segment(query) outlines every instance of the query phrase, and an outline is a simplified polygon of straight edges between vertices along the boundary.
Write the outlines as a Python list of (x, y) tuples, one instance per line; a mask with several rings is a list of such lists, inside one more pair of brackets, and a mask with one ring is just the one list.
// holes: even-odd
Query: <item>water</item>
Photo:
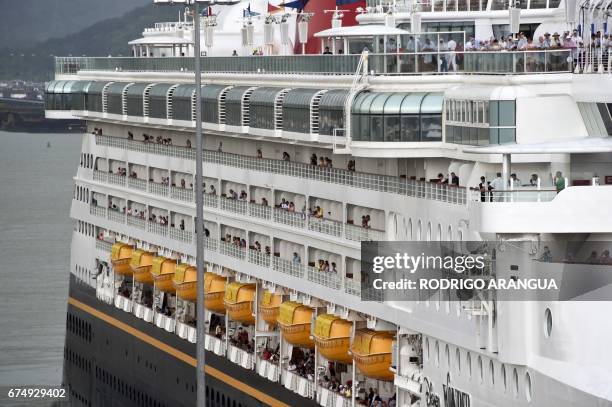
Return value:
[(72, 228), (69, 212), (73, 191), (73, 177), (77, 170), (81, 144), (80, 136), (73, 134), (44, 134), (10, 133), (0, 131), (0, 386), (27, 385), (57, 385), (61, 384), (69, 270), (70, 243)]

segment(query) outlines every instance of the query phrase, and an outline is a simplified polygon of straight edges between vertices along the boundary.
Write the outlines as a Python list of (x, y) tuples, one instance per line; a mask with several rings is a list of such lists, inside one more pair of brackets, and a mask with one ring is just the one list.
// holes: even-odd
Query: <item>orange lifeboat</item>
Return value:
[(290, 301), (286, 301), (281, 304), (279, 308), (279, 314), (277, 321), (282, 332), (283, 338), (293, 345), (313, 349), (314, 343), (310, 336), (310, 332), (313, 313), (313, 309), (296, 302)]
[(161, 256), (154, 257), (150, 273), (155, 285), (155, 287), (164, 292), (174, 292), (175, 290), (173, 283), (173, 279), (175, 275), (176, 266), (176, 260), (171, 259)]
[(349, 351), (352, 323), (346, 320), (340, 318), (332, 314), (324, 314), (317, 316), (313, 335), (315, 343), (320, 354), (330, 361), (345, 363), (352, 363), (352, 358)]
[(367, 329), (363, 329), (356, 332), (351, 348), (351, 352), (358, 368), (364, 375), (368, 377), (385, 381), (394, 381), (394, 376), (390, 369), (392, 361), (392, 346), (394, 339), (394, 334), (389, 332), (381, 331), (375, 331)]
[(225, 305), (229, 318), (235, 321), (240, 322), (245, 325), (250, 325), (254, 324), (255, 320), (253, 313), (253, 304), (255, 297), (256, 289), (254, 284), (244, 284), (237, 282), (231, 282), (227, 287), (225, 293)]
[(259, 312), (262, 318), (268, 325), (272, 327), (277, 324), (277, 319), (279, 315), (279, 308), (283, 298), (279, 295), (274, 294), (266, 290), (263, 293), (261, 301), (259, 304)]
[(205, 275), (205, 284), (204, 288), (205, 300), (205, 306), (206, 310), (222, 314), (225, 314), (225, 310), (224, 295), (225, 297), (227, 279), (214, 273), (206, 272)]
[(182, 263), (176, 266), (173, 282), (174, 287), (176, 291), (176, 295), (183, 300), (196, 302), (197, 294), (196, 288), (197, 282), (197, 270), (195, 267)]
[(113, 245), (111, 249), (111, 263), (113, 267), (114, 272), (123, 275), (131, 275), (130, 261), (132, 260), (133, 247), (129, 245), (124, 243), (118, 242)]
[(135, 280), (142, 283), (146, 283), (150, 284), (154, 282), (150, 272), (153, 263), (154, 253), (138, 249), (133, 252), (132, 257), (130, 262), (130, 266)]

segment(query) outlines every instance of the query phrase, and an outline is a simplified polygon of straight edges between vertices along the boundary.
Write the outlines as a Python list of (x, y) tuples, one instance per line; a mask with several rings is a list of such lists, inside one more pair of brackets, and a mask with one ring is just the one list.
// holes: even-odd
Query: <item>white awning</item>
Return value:
[(384, 25), (355, 25), (357, 26), (337, 27), (321, 31), (315, 34), (315, 37), (362, 37), (385, 36), (383, 35), (392, 36), (409, 34), (409, 31), (404, 30), (397, 28)]
[(573, 153), (605, 153), (612, 152), (612, 137), (587, 137), (579, 139), (558, 140), (544, 143), (522, 144), (493, 145), (480, 147), (476, 146), (467, 146), (463, 148), (463, 152), (467, 153), (482, 154), (550, 154)]
[(152, 36), (150, 37), (145, 37), (134, 40), (127, 43), (130, 45), (170, 45), (177, 44), (175, 45), (184, 44), (190, 44), (193, 42), (189, 39), (182, 38), (170, 36)]

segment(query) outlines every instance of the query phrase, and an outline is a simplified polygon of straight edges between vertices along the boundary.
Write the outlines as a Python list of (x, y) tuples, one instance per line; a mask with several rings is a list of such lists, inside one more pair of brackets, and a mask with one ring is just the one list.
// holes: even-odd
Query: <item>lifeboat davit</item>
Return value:
[(227, 286), (225, 294), (225, 306), (227, 311), (228, 317), (232, 320), (239, 322), (245, 325), (250, 325), (254, 324), (255, 320), (253, 313), (253, 303), (255, 298), (256, 292), (255, 284), (245, 284), (237, 282), (233, 282), (228, 285)]
[(277, 320), (279, 313), (280, 305), (282, 301), (282, 296), (274, 294), (272, 292), (265, 290), (262, 296), (261, 301), (259, 304), (259, 312), (262, 318), (268, 325), (273, 327), (277, 324)]
[(352, 358), (349, 353), (351, 330), (353, 324), (349, 321), (340, 318), (332, 314), (324, 314), (316, 316), (315, 327), (313, 335), (315, 343), (320, 354), (330, 361), (345, 363), (352, 363)]
[(357, 368), (366, 376), (372, 378), (385, 381), (394, 381), (394, 374), (389, 370), (392, 362), (392, 346), (394, 339), (394, 334), (386, 331), (375, 331), (367, 329), (363, 329), (356, 332), (351, 348), (351, 352)]
[(133, 274), (134, 279), (139, 282), (149, 284), (153, 283), (153, 279), (150, 271), (153, 263), (154, 255), (153, 253), (140, 249), (138, 249), (133, 252), (132, 257), (130, 263), (130, 267)]
[(176, 295), (183, 300), (196, 302), (197, 294), (196, 288), (197, 284), (197, 270), (195, 267), (182, 263), (176, 266), (173, 282), (174, 287), (176, 291)]
[(313, 309), (296, 302), (290, 301), (286, 301), (281, 304), (279, 310), (279, 314), (277, 321), (282, 332), (283, 338), (293, 345), (313, 349), (314, 347), (314, 342), (311, 338), (310, 332), (313, 313)]
[(216, 313), (225, 314), (226, 309), (225, 308), (224, 298), (226, 290), (227, 278), (206, 271), (205, 276), (204, 295), (205, 293), (205, 309)]
[(111, 263), (113, 267), (114, 272), (123, 275), (131, 275), (131, 271), (130, 264), (132, 258), (133, 248), (132, 246), (124, 243), (119, 242), (114, 244), (111, 249)]
[(173, 279), (175, 275), (175, 271), (177, 266), (176, 260), (171, 259), (161, 256), (154, 257), (150, 273), (157, 289), (164, 292), (175, 292), (175, 288), (173, 284)]

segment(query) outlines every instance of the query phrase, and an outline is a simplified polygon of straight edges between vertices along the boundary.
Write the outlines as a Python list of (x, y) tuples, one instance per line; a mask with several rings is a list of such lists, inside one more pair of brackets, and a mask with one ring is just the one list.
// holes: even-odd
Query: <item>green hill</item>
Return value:
[(53, 56), (97, 56), (120, 55), (127, 56), (131, 54), (131, 49), (127, 43), (131, 40), (140, 37), (145, 27), (149, 27), (158, 21), (177, 21), (179, 6), (156, 6), (150, 3), (149, 4), (131, 11), (121, 17), (104, 20), (80, 31), (60, 38), (53, 38), (31, 47), (27, 47), (18, 52), (4, 50), (0, 52), (0, 79), (19, 79), (45, 81), (53, 78)]

